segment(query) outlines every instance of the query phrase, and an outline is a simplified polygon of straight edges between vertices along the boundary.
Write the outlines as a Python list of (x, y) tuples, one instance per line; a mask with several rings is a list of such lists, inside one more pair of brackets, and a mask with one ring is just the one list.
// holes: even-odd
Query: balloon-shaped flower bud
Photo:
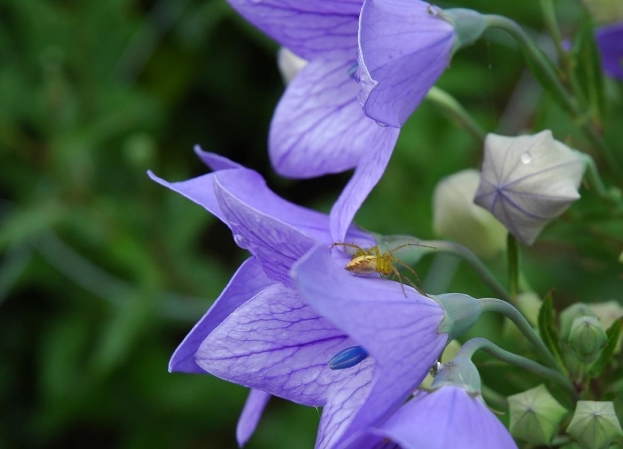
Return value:
[(597, 316), (589, 305), (585, 303), (575, 303), (563, 310), (560, 315), (560, 335), (563, 340), (568, 340), (571, 331), (572, 325), (575, 319), (584, 316), (597, 317)]
[(556, 434), (560, 423), (567, 413), (566, 409), (560, 405), (550, 393), (544, 385), (540, 386), (518, 394), (510, 396), (508, 398), (510, 413), (510, 431), (513, 436), (535, 445), (549, 445), (552, 439)]
[(609, 448), (612, 442), (617, 439), (623, 437), (623, 431), (614, 410), (614, 406), (612, 402), (584, 401), (578, 401), (573, 418), (567, 429), (567, 433), (574, 437), (583, 449), (605, 449)]
[(474, 202), (488, 210), (506, 226), (509, 231), (525, 244), (531, 245), (545, 226), (552, 220), (562, 214), (570, 205), (580, 197), (578, 190), (585, 168), (581, 155), (553, 138), (550, 130), (546, 130), (534, 135), (508, 137), (490, 134), (486, 137), (484, 158), (481, 175), (481, 180)]
[(433, 226), (435, 233), (443, 237), (465, 245), (483, 258), (492, 258), (506, 247), (507, 229), (488, 211), (475, 205), (473, 200), (480, 182), (480, 175), (477, 170), (467, 169), (456, 173), (442, 179), (435, 188), (433, 195)]
[(598, 318), (587, 316), (577, 318), (573, 321), (569, 337), (569, 341), (580, 361), (586, 364), (591, 363), (597, 359), (601, 352), (603, 346), (607, 340), (607, 335)]
[(286, 85), (296, 76), (301, 69), (307, 65), (308, 61), (300, 57), (287, 48), (285, 47), (281, 47), (278, 52), (277, 57), (277, 64), (283, 80)]

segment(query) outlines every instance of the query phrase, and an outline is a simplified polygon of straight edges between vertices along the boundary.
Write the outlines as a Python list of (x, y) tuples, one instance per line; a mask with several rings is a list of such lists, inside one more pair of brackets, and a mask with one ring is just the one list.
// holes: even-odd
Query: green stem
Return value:
[(435, 86), (433, 86), (426, 95), (426, 99), (430, 101), (442, 111), (461, 126), (465, 127), (475, 138), (483, 142), (486, 136), (486, 132), (484, 130), (471, 116), (462, 106), (457, 100), (445, 91)]
[(560, 370), (558, 363), (554, 357), (525, 317), (514, 307), (509, 303), (496, 298), (482, 298), (478, 300), (482, 308), (482, 313), (489, 312), (494, 312), (502, 314), (512, 321), (532, 345), (538, 354), (546, 363), (550, 367)]
[(481, 350), (494, 357), (507, 363), (520, 367), (536, 374), (557, 384), (567, 392), (573, 399), (577, 398), (577, 393), (572, 383), (563, 375), (559, 372), (551, 369), (531, 360), (502, 349), (488, 340), (483, 338), (475, 338), (466, 342), (462, 347), (457, 355), (462, 357), (471, 358), (476, 351)]
[(510, 295), (514, 303), (515, 302), (518, 294), (519, 276), (519, 244), (516, 238), (510, 233), (507, 234), (507, 251)]
[(434, 247), (436, 251), (455, 255), (459, 257), (470, 265), (470, 266), (492, 290), (501, 298), (508, 301), (512, 301), (512, 297), (509, 292), (480, 259), (476, 254), (466, 247), (460, 244), (453, 242), (438, 240), (428, 240), (421, 243)]
[(526, 55), (527, 59), (540, 69), (540, 73), (546, 78), (550, 86), (555, 92), (555, 97), (561, 101), (563, 106), (573, 118), (579, 121), (585, 134), (591, 142), (594, 145), (601, 150), (611, 168), (616, 172), (619, 177), (623, 177), (623, 172), (616, 158), (598, 130), (596, 129), (591, 121), (585, 119), (585, 113), (579, 105), (575, 98), (569, 93), (562, 83), (548, 58), (542, 52), (532, 41), (522, 28), (515, 22), (503, 16), (495, 15), (485, 15), (486, 20), (489, 27), (501, 29), (509, 33), (518, 43)]
[(611, 188), (607, 188), (603, 182), (598, 169), (592, 157), (585, 153), (579, 153), (584, 162), (586, 169), (586, 179), (592, 189), (603, 199), (611, 203), (620, 208), (623, 207), (623, 197), (620, 189), (615, 187)]

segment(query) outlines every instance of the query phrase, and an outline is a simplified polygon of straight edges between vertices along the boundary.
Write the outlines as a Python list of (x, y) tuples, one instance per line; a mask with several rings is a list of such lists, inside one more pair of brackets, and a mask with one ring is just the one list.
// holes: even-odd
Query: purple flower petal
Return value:
[(147, 173), (150, 178), (156, 182), (178, 193), (203, 207), (222, 221), (227, 224), (221, 211), (214, 194), (213, 179), (215, 174), (212, 173), (185, 181), (170, 183), (158, 177), (153, 172), (149, 171)]
[(373, 384), (365, 403), (351, 420), (343, 438), (347, 438), (355, 432), (377, 422), (402, 404), (423, 379), (445, 346), (448, 336), (444, 333), (438, 333), (438, 328), (444, 316), (443, 310), (438, 303), (408, 287), (385, 279), (352, 275), (344, 269), (345, 264), (344, 257), (337, 254), (333, 258), (325, 246), (317, 246), (294, 266), (292, 275), (300, 292), (312, 307), (345, 332), (368, 351), (376, 363)]
[(314, 60), (304, 67), (289, 85), (276, 110), (271, 126), (269, 142), (270, 155), (273, 165), (281, 175), (298, 178), (306, 178), (345, 171), (356, 166), (363, 155), (376, 152), (378, 143), (389, 139), (393, 148), (398, 134), (377, 125), (364, 115), (357, 101), (359, 86), (352, 77), (353, 59), (326, 62), (321, 60)]
[(369, 145), (370, 151), (364, 152), (351, 178), (331, 210), (330, 217), (332, 234), (335, 241), (340, 242), (345, 241), (345, 235), (354, 218), (356, 213), (371, 191), (381, 178), (392, 154), (399, 132), (397, 128), (384, 128), (383, 132), (370, 136)]
[(429, 3), (416, 0), (365, 0), (361, 11), (359, 33), (359, 76), (362, 87), (360, 101), (364, 108), (366, 115), (379, 122), (396, 127), (402, 126), (449, 64), (454, 41), (454, 30), (452, 25), (429, 11)]
[(400, 444), (401, 449), (451, 449), (455, 448), (478, 449), (514, 449), (518, 447), (507, 430), (479, 398), (470, 396), (462, 387), (445, 386), (430, 393), (420, 391), (416, 397), (405, 405), (391, 417), (379, 428), (373, 429), (372, 433), (391, 439)]
[(605, 72), (612, 77), (623, 80), (623, 22), (622, 22), (599, 28), (596, 33), (596, 39), (601, 54), (603, 67)]
[(327, 391), (337, 383), (357, 375), (358, 369), (339, 371), (331, 371), (326, 364), (333, 355), (353, 343), (346, 335), (312, 310), (300, 297), (296, 291), (282, 285), (276, 284), (267, 288), (242, 305), (218, 326), (204, 341), (197, 352), (196, 361), (206, 371), (218, 377), (252, 388), (257, 388), (277, 396), (310, 406), (323, 406), (326, 400)]
[(343, 0), (337, 1), (315, 0), (227, 0), (246, 19), (282, 45), (288, 48), (301, 57), (308, 60), (319, 58), (354, 58), (356, 51), (357, 20), (361, 6), (362, 0)]
[(260, 390), (252, 389), (248, 397), (242, 412), (239, 418), (236, 433), (238, 445), (241, 447), (248, 441), (254, 432), (260, 419), (266, 405), (271, 396), (271, 395)]
[(219, 171), (228, 169), (245, 168), (241, 165), (223, 156), (208, 152), (203, 151), (199, 145), (195, 145), (194, 151), (199, 158), (213, 171)]
[(242, 304), (267, 287), (275, 283), (267, 278), (256, 258), (252, 257), (243, 263), (234, 275), (219, 297), (208, 311), (193, 328), (178, 347), (170, 360), (169, 367), (169, 372), (206, 373), (195, 363), (194, 356), (204, 339), (229, 315)]

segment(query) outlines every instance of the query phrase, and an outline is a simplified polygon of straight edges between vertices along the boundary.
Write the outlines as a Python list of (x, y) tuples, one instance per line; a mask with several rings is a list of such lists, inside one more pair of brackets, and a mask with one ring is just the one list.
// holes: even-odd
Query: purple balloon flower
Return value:
[[(179, 346), (170, 362), (170, 371), (207, 373), (253, 388), (238, 427), (239, 443), (243, 444), (251, 435), (269, 395), (275, 395), (306, 405), (323, 407), (316, 448), (332, 448), (372, 425), (377, 425), (391, 412), (400, 406), (422, 379), (445, 345), (448, 335), (437, 330), (444, 315), (442, 308), (434, 301), (405, 286), (406, 296), (399, 284), (383, 279), (351, 276), (344, 268), (350, 256), (337, 249), (328, 251), (333, 240), (330, 234), (328, 216), (292, 204), (280, 198), (268, 189), (259, 174), (218, 156), (198, 151), (199, 156), (217, 172), (183, 182), (169, 183), (152, 175), (153, 179), (203, 206), (229, 226), (238, 245), (250, 251), (252, 255), (238, 270), (219, 298)], [(355, 366), (342, 370), (330, 370), (327, 364), (341, 349), (362, 345), (371, 356)], [(347, 241), (366, 247), (375, 243), (371, 236), (351, 226), (346, 237)], [(297, 282), (289, 276), (292, 269)]]
[(334, 241), (342, 241), (358, 209), (384, 172), (398, 137), (399, 130), (380, 126), (364, 115), (357, 101), (359, 87), (353, 76), (356, 61), (358, 21), (362, 0), (327, 1), (323, 0), (229, 0), (230, 4), (246, 19), (282, 45), (309, 62), (289, 84), (276, 109), (271, 125), (269, 139), (269, 152), (272, 163), (278, 173), (286, 177), (307, 178), (342, 172), (356, 167), (355, 172), (331, 211), (331, 228)]
[(394, 127), (402, 126), (449, 64), (455, 42), (455, 32), (452, 25), (438, 15), (438, 10), (429, 3), (412, 0), (365, 0), (361, 12), (359, 32), (359, 66), (358, 75), (363, 89), (359, 98), (366, 115), (381, 123)]
[(599, 28), (596, 32), (596, 40), (601, 54), (602, 62), (605, 73), (612, 77), (623, 80), (623, 22), (613, 24)]
[(516, 449), (517, 445), (505, 427), (487, 407), (479, 396), (475, 397), (460, 386), (444, 386), (431, 392), (420, 391), (411, 400), (379, 427), (370, 430), (369, 434), (395, 442), (403, 449), (452, 449), (456, 448), (469, 449)]

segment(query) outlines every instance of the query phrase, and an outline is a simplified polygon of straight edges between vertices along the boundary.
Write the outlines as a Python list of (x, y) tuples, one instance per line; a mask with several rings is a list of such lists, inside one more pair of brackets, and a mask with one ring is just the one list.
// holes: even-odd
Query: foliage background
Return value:
[[(245, 389), (209, 376), (167, 374), (167, 361), (178, 343), (218, 295), (245, 254), (235, 246), (225, 226), (197, 206), (151, 182), (144, 173), (149, 169), (168, 180), (183, 180), (206, 172), (191, 150), (195, 143), (262, 172), (273, 189), (290, 200), (327, 212), (350, 174), (305, 181), (279, 179), (269, 165), (266, 148), (269, 121), (284, 87), (275, 64), (276, 45), (237, 16), (224, 0), (130, 0), (84, 1), (0, 0), (0, 404), (0, 448), (114, 447), (119, 448), (235, 448), (235, 423), (246, 396)], [(358, 215), (358, 223), (379, 233), (405, 233), (431, 239), (431, 193), (439, 178), (464, 168), (478, 168), (481, 155), (480, 143), (425, 103), (407, 123), (386, 174)], [(459, 53), (438, 85), (452, 93), (488, 130), (511, 135), (526, 129), (552, 128), (557, 139), (585, 145), (575, 126), (530, 77), (511, 41), (501, 33), (490, 32), (474, 46)], [(591, 301), (621, 298), (616, 259), (623, 248), (620, 222), (605, 220), (590, 191), (561, 222), (548, 228), (541, 241), (525, 254), (525, 270), (536, 290), (543, 294), (555, 286), (558, 308), (578, 300)], [(320, 411), (273, 400), (248, 448), (311, 448)], [(491, 0), (466, 0), (457, 5), (512, 17), (539, 37), (544, 29), (537, 2), (502, 2)], [(490, 294), (470, 270), (460, 267), (447, 289), (482, 296)], [(582, 13), (581, 5), (567, 1), (559, 16), (564, 32), (571, 35)], [(513, 369), (496, 367), (489, 382), (504, 393)], [(481, 336), (498, 332), (500, 323), (487, 319), (478, 332)], [(620, 96), (609, 116), (621, 118)], [(426, 276), (430, 260), (417, 267), (421, 278)], [(599, 221), (577, 220), (594, 211)], [(503, 267), (502, 258), (492, 265)]]

